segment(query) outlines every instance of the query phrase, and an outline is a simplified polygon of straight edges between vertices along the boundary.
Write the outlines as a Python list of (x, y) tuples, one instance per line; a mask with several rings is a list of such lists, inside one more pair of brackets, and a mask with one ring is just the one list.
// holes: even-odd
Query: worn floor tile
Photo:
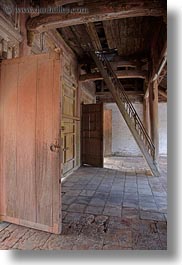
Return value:
[(94, 249), (111, 250), (128, 250), (132, 249), (137, 250), (167, 250), (167, 244), (167, 160), (164, 158), (160, 158), (161, 172), (161, 176), (157, 178), (146, 174), (148, 170), (146, 165), (142, 157), (110, 157), (106, 159), (106, 168), (82, 167), (69, 176), (62, 184), (62, 231), (61, 235), (55, 235), (48, 233), (15, 225), (0, 225), (0, 249), (63, 250), (90, 250)]
[(140, 211), (140, 218), (146, 220), (162, 221), (165, 221), (165, 217), (164, 214), (160, 213), (152, 212), (144, 211)]
[(102, 214), (104, 207), (97, 206), (99, 207), (91, 206), (87, 206), (86, 211), (85, 209), (85, 213), (98, 214)]
[(36, 230), (31, 229), (22, 237), (21, 238), (13, 247), (13, 249), (24, 250), (38, 250), (42, 248), (45, 243), (49, 238), (50, 237), (50, 233), (48, 233)]
[(0, 232), (11, 224), (8, 223), (6, 222), (0, 222)]
[(72, 204), (71, 204), (67, 210), (69, 212), (76, 212), (83, 213), (86, 207), (86, 205), (84, 204), (74, 203)]
[(104, 208), (103, 214), (109, 216), (116, 216), (121, 217), (121, 210), (122, 208), (118, 206), (115, 207), (107, 206)]
[(88, 196), (92, 197), (94, 195), (95, 191), (96, 190), (82, 190), (82, 193), (81, 191), (80, 196), (87, 196), (88, 198)]
[(1, 231), (0, 236), (0, 249), (9, 249), (13, 247), (25, 234), (29, 229), (22, 226), (14, 225), (11, 224), (11, 225)]

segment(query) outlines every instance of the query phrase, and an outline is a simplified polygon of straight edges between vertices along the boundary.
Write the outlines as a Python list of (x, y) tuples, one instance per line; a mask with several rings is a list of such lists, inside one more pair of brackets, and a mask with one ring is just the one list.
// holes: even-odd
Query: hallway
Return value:
[(119, 250), (126, 249), (159, 249), (167, 250), (167, 158), (160, 158), (161, 177), (160, 178), (132, 172), (125, 172), (118, 170), (104, 168), (82, 167), (69, 176), (67, 178), (62, 185), (62, 209), (63, 227), (61, 235), (55, 235), (48, 233), (11, 224), (4, 223), (0, 224), (0, 249), (40, 249), (49, 250), (72, 249), (79, 250), (93, 249), (104, 250), (115, 249)]

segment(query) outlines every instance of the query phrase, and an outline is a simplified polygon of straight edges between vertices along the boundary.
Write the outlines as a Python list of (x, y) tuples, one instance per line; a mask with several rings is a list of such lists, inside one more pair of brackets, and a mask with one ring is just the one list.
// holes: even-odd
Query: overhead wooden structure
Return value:
[(119, 1), (115, 0), (109, 1), (100, 0), (91, 1), (87, 0), (82, 2), (81, 4), (77, 3), (69, 4), (69, 8), (77, 10), (83, 10), (79, 12), (72, 12), (57, 14), (45, 14), (34, 17), (30, 19), (27, 23), (27, 29), (32, 31), (36, 30), (37, 31), (45, 31), (52, 28), (58, 28), (71, 26), (80, 24), (84, 24), (90, 22), (102, 21), (116, 19), (127, 18), (131, 17), (152, 16), (164, 16), (166, 11), (166, 1), (149, 1), (133, 0), (128, 3), (128, 1)]

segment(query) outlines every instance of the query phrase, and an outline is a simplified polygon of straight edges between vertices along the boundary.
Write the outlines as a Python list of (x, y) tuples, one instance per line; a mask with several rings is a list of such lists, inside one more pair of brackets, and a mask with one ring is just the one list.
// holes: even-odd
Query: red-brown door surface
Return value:
[(60, 56), (54, 52), (49, 54), (36, 55), (2, 61), (1, 66), (0, 95), (0, 219), (6, 221), (38, 229), (55, 233), (60, 233), (61, 227), (61, 222), (60, 218), (61, 206), (60, 196), (61, 192), (60, 179), (59, 135), (60, 113)]
[(85, 164), (97, 167), (103, 167), (103, 104), (85, 104), (87, 105), (82, 105), (82, 134), (81, 132), (82, 138), (82, 162), (83, 166)]

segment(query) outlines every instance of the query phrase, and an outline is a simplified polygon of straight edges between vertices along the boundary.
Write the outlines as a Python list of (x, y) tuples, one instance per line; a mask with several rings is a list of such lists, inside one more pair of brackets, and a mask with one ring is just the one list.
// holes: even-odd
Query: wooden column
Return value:
[(23, 40), (20, 45), (20, 57), (30, 55), (31, 53), (31, 47), (28, 46), (27, 41), (28, 43), (28, 38), (26, 26), (26, 23), (28, 15), (26, 14), (20, 14), (20, 28), (22, 36), (23, 36)]
[(155, 146), (155, 160), (158, 165), (159, 149), (159, 133), (158, 116), (158, 85), (157, 80), (156, 80), (152, 82), (150, 89), (150, 109), (151, 127), (151, 137)]
[(143, 103), (143, 115), (144, 125), (146, 130), (150, 137), (151, 135), (151, 125), (150, 118), (149, 103), (149, 96), (145, 97), (144, 96)]

